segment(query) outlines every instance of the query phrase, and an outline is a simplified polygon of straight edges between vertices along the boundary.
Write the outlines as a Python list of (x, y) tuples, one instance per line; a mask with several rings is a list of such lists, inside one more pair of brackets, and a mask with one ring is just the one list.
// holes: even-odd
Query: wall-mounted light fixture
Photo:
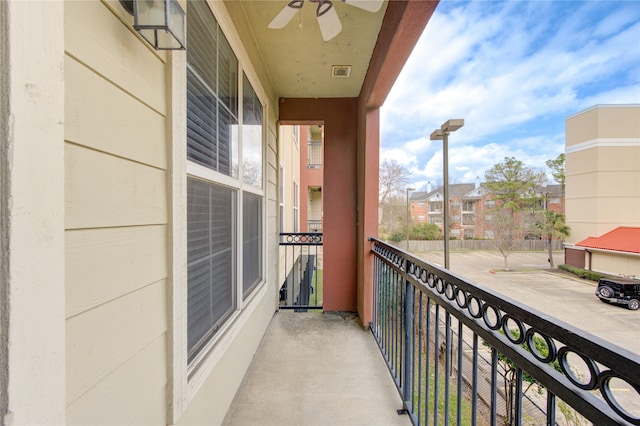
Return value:
[(186, 36), (185, 13), (177, 0), (119, 0), (126, 10), (134, 16), (134, 27), (145, 40), (157, 50), (186, 50)]

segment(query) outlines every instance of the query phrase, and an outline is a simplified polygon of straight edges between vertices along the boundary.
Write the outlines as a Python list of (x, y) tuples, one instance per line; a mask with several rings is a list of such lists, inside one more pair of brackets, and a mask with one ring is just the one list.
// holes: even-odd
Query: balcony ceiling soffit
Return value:
[[(333, 3), (342, 24), (342, 31), (335, 37), (327, 42), (323, 40), (316, 17), (316, 3), (306, 0), (302, 8), (284, 29), (268, 29), (269, 22), (287, 5), (288, 0), (227, 0), (226, 4), (232, 18), (237, 27), (244, 28), (248, 31), (264, 62), (266, 72), (277, 97), (303, 98), (357, 97), (360, 92), (379, 33), (387, 5), (386, 0), (379, 12), (373, 13), (336, 0)], [(332, 77), (332, 69), (333, 65), (352, 65), (351, 77)]]

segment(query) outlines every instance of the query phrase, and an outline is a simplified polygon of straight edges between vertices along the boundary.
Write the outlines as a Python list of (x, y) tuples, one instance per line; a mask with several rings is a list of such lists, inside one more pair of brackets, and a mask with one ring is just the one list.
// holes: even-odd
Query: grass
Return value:
[(320, 306), (323, 302), (323, 270), (316, 269), (313, 274), (312, 280), (312, 284), (314, 291), (310, 297), (310, 304)]
[[(449, 379), (449, 407), (448, 419), (450, 424), (457, 424), (457, 405), (458, 401), (457, 394), (457, 378), (453, 375), (450, 379), (444, 370), (444, 365), (439, 365), (438, 378), (438, 405), (437, 409), (438, 417), (438, 424), (444, 424), (445, 416), (445, 381)], [(434, 407), (435, 367), (432, 363), (429, 369), (429, 391), (428, 402), (425, 400), (426, 384), (426, 376), (421, 377), (421, 399), (420, 403), (421, 423), (430, 425), (434, 423), (433, 413)], [(462, 395), (460, 399), (462, 404), (462, 408), (461, 412), (462, 418), (459, 424), (468, 425), (472, 423), (472, 415), (471, 402)], [(425, 411), (428, 403), (428, 417), (425, 423)], [(414, 403), (417, 404), (417, 393), (414, 397)], [(423, 353), (423, 360), (427, 356)], [(467, 385), (463, 384), (463, 388)]]

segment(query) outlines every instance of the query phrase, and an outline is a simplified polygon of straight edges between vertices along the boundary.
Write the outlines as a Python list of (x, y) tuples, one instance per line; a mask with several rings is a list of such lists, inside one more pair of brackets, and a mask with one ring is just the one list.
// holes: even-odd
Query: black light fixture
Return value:
[(177, 0), (119, 0), (126, 10), (134, 16), (134, 27), (145, 40), (157, 50), (186, 50), (186, 36), (185, 13)]

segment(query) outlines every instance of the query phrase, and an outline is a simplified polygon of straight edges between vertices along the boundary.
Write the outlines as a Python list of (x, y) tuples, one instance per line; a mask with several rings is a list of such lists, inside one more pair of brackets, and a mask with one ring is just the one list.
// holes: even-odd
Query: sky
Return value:
[(484, 181), (484, 172), (507, 157), (515, 157), (529, 167), (545, 170), (554, 184), (544, 162), (564, 152), (566, 118), (598, 104), (640, 104), (640, 1), (442, 1), (438, 6), (389, 95), (381, 111), (381, 161), (395, 160), (410, 171), (412, 184), (423, 190), (429, 180), (432, 185), (443, 183), (442, 141), (429, 141), (429, 135), (449, 119), (462, 118), (465, 126), (449, 136), (449, 181), (455, 183), (473, 183), (478, 176)]

